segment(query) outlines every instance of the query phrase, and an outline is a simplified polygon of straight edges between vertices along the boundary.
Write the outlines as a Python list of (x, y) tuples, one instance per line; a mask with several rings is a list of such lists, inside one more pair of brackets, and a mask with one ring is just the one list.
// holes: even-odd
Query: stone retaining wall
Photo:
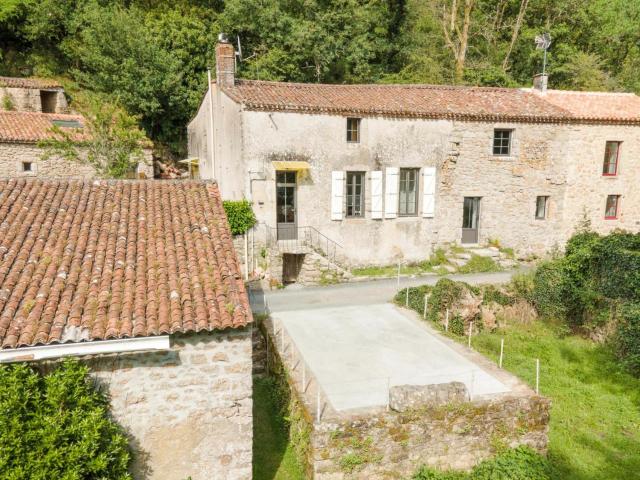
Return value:
[(130, 444), (135, 451), (133, 471), (135, 480), (183, 480), (190, 476), (192, 480), (250, 480), (252, 475), (252, 349), (251, 330), (247, 329), (173, 337), (171, 351), (109, 356), (88, 360), (92, 373), (111, 398), (111, 411), (116, 421), (123, 426), (131, 440)]
[(417, 389), (417, 398), (408, 399), (408, 389), (400, 388), (397, 392), (401, 412), (376, 408), (351, 413), (335, 411), (321, 393), (320, 421), (317, 416), (318, 386), (315, 379), (307, 377), (305, 391), (301, 391), (302, 384), (297, 354), (293, 354), (291, 341), (277, 328), (276, 339), (273, 335), (273, 323), (268, 319), (262, 323), (261, 330), (267, 339), (268, 371), (288, 386), (290, 392), (289, 417), (295, 419), (291, 426), (291, 437), (299, 439), (294, 444), (309, 478), (319, 480), (367, 479), (368, 480), (409, 478), (421, 465), (468, 470), (501, 449), (525, 444), (541, 452), (546, 452), (550, 404), (549, 400), (534, 393), (513, 376), (514, 390), (509, 394), (468, 401), (459, 401), (467, 393), (456, 385), (433, 389), (438, 400), (432, 403), (430, 395), (422, 395), (424, 389)]

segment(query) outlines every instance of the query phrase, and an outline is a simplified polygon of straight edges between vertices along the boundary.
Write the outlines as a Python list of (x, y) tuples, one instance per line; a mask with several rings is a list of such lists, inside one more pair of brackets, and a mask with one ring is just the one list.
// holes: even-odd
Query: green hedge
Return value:
[(95, 388), (88, 374), (88, 368), (75, 361), (66, 361), (46, 376), (23, 364), (0, 366), (0, 478), (15, 480), (43, 479), (59, 479), (76, 480), (89, 479), (130, 480), (128, 468), (131, 459), (126, 438), (120, 427), (110, 419), (108, 399)]
[(618, 357), (619, 357), (624, 365), (635, 375), (640, 376), (640, 303), (628, 303), (621, 308), (616, 335), (614, 343)]
[(609, 298), (640, 300), (640, 235), (620, 232), (602, 238), (593, 248), (593, 273), (599, 292)]
[(249, 201), (245, 200), (239, 201), (224, 201), (223, 204), (229, 223), (231, 232), (234, 235), (239, 235), (243, 234), (254, 226), (256, 222), (255, 216)]
[(504, 452), (492, 459), (483, 461), (469, 472), (446, 471), (444, 472), (423, 466), (413, 477), (413, 480), (550, 480), (551, 470), (548, 460), (527, 446), (521, 446)]

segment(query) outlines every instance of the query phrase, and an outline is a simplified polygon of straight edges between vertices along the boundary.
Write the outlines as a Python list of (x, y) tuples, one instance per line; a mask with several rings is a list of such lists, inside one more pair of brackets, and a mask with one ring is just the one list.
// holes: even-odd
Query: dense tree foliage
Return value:
[(244, 56), (239, 75), (248, 78), (313, 82), (394, 82), (459, 83), (500, 86), (530, 85), (531, 76), (541, 70), (542, 53), (534, 48), (534, 36), (548, 31), (553, 39), (548, 59), (551, 86), (559, 88), (640, 91), (640, 0), (163, 0), (0, 0), (0, 75), (60, 76), (78, 84), (81, 88), (113, 96), (132, 114), (140, 117), (142, 126), (152, 138), (169, 146), (176, 153), (183, 153), (186, 124), (194, 113), (206, 88), (206, 68), (214, 63), (213, 52), (218, 32), (225, 31), (233, 41), (240, 35)]

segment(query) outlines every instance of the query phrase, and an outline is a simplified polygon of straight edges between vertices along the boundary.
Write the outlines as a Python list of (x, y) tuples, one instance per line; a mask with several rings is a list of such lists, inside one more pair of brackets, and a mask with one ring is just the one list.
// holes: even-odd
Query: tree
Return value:
[(442, 28), (445, 40), (447, 45), (453, 53), (455, 60), (455, 77), (456, 83), (461, 83), (463, 79), (465, 64), (469, 42), (469, 38), (471, 23), (471, 14), (475, 5), (476, 0), (461, 0), (461, 5), (458, 4), (458, 0), (451, 0), (451, 6), (447, 7), (448, 0), (442, 4)]
[(42, 156), (45, 159), (55, 155), (74, 162), (90, 164), (96, 171), (98, 175), (108, 178), (125, 178), (134, 173), (138, 164), (142, 159), (142, 146), (147, 140), (144, 134), (137, 126), (138, 120), (113, 104), (104, 102), (95, 98), (90, 100), (84, 116), (85, 120), (82, 130), (63, 128), (56, 126), (52, 127), (52, 137), (38, 144), (43, 149)]

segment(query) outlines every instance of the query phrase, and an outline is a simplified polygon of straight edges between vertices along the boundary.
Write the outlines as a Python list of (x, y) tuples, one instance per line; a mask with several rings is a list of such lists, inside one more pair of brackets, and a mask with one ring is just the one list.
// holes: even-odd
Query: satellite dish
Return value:
[(549, 33), (544, 33), (544, 34), (536, 36), (534, 42), (535, 40), (536, 48), (538, 49), (547, 50), (551, 44), (551, 37)]

